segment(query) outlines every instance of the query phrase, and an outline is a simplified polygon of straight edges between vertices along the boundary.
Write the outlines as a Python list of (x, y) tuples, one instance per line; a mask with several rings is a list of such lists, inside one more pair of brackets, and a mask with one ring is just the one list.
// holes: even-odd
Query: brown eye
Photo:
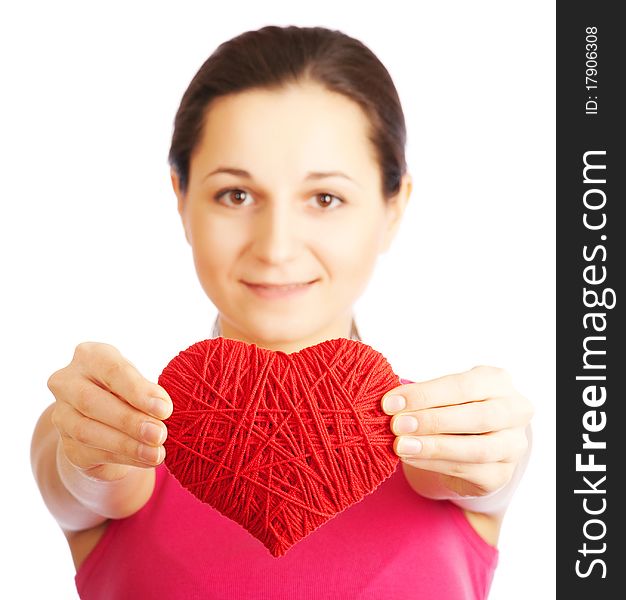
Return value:
[(244, 202), (246, 198), (246, 192), (241, 190), (231, 190), (228, 195), (229, 199), (235, 203), (236, 204), (240, 204)]
[(326, 208), (332, 205), (333, 200), (338, 200), (340, 205), (344, 202), (338, 197), (328, 193), (318, 193), (316, 197), (318, 205), (322, 207), (322, 208)]
[(230, 205), (240, 206), (246, 201), (247, 197), (247, 192), (239, 189), (228, 189), (218, 194), (215, 197), (218, 202), (223, 198), (227, 198), (230, 202)]

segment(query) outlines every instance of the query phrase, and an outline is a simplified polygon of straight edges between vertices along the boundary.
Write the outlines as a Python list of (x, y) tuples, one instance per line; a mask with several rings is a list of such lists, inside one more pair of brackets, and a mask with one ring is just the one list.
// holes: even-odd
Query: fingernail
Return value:
[(385, 412), (390, 413), (395, 413), (402, 410), (406, 408), (406, 400), (403, 396), (397, 395), (391, 395), (383, 398), (383, 408)]
[(170, 410), (170, 406), (168, 402), (161, 398), (157, 397), (153, 397), (150, 399), (151, 413), (160, 418), (166, 418), (169, 414)]
[(140, 445), (139, 450), (139, 456), (141, 460), (151, 463), (156, 462), (160, 462), (162, 454), (161, 447), (157, 447), (142, 445)]
[(393, 425), (394, 433), (398, 434), (411, 433), (417, 430), (418, 424), (417, 419), (413, 416), (404, 414), (399, 416), (395, 418)]
[(164, 440), (166, 433), (165, 428), (154, 423), (146, 421), (142, 424), (140, 432), (143, 439), (149, 443), (157, 444), (161, 445)]
[(421, 451), (422, 447), (422, 443), (417, 439), (413, 437), (409, 436), (404, 436), (399, 438), (398, 437), (397, 452), (400, 454), (417, 454)]

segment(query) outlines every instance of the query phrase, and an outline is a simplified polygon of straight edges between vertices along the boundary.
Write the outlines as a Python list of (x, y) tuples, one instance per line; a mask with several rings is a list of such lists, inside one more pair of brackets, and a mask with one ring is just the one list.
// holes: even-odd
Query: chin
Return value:
[(250, 326), (247, 330), (256, 337), (268, 343), (291, 342), (296, 342), (311, 336), (314, 334), (315, 328), (311, 328), (311, 322), (303, 322), (302, 317), (294, 318), (287, 318), (278, 316), (273, 318), (262, 318)]

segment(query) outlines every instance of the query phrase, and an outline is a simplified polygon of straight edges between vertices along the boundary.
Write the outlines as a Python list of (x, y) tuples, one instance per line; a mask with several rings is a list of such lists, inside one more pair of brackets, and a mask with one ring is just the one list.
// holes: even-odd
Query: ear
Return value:
[(185, 215), (186, 198), (182, 193), (180, 187), (180, 180), (178, 175), (174, 169), (170, 167), (170, 176), (173, 189), (177, 199), (177, 209), (182, 221), (186, 239), (189, 244), (191, 244), (191, 239), (186, 220)]
[(396, 234), (412, 192), (412, 177), (408, 172), (403, 175), (399, 189), (397, 193), (386, 201), (387, 219), (386, 228), (384, 232), (379, 253), (385, 253), (389, 248)]

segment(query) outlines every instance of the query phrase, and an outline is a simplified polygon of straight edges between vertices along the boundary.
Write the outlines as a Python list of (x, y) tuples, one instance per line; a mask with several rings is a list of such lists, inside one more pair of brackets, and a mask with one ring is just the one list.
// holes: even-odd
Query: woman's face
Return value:
[(178, 198), (178, 206), (201, 286), (219, 311), (222, 335), (271, 349), (292, 352), (327, 339), (349, 336), (353, 302), (363, 293), (379, 254), (387, 249), (397, 228), (410, 193), (410, 177), (406, 174), (399, 193), (386, 204), (381, 194), (381, 175), (368, 134), (368, 119), (354, 101), (311, 83), (286, 86), (277, 91), (256, 89), (217, 98), (206, 115), (203, 136), (191, 159), (188, 190), (182, 197), (177, 176), (172, 170), (172, 183)]

